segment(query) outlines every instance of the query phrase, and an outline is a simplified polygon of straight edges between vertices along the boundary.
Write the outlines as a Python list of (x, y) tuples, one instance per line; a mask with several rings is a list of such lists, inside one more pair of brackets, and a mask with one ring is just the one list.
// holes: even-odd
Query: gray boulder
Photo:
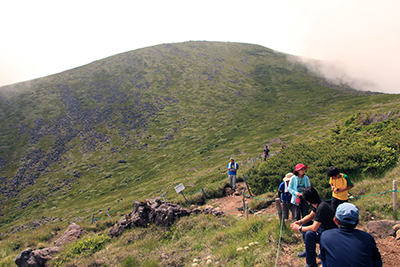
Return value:
[(61, 246), (66, 243), (68, 243), (74, 241), (78, 238), (82, 236), (84, 234), (88, 232), (78, 225), (74, 223), (73, 223), (69, 225), (69, 226), (62, 236), (54, 242), (54, 245), (57, 246)]
[(46, 262), (50, 259), (52, 255), (59, 252), (61, 248), (57, 247), (48, 247), (50, 248), (45, 248), (40, 250), (36, 250), (28, 249), (23, 251), (15, 258), (15, 262), (17, 266), (22, 267), (44, 267), (46, 266)]

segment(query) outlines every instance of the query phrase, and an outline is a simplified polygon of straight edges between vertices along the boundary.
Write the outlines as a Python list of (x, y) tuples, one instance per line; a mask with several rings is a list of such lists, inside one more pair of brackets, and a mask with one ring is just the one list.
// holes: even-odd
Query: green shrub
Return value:
[(261, 194), (268, 191), (276, 191), (284, 176), (288, 172), (292, 172), (296, 164), (303, 163), (309, 167), (306, 174), (310, 179), (311, 184), (318, 190), (322, 198), (330, 198), (331, 192), (326, 173), (330, 166), (335, 166), (343, 173), (347, 174), (353, 181), (363, 176), (381, 176), (396, 164), (399, 156), (400, 124), (400, 120), (396, 119), (378, 122), (370, 125), (362, 125), (361, 122), (365, 120), (364, 115), (359, 114), (351, 117), (340, 125), (333, 129), (330, 137), (322, 140), (303, 142), (289, 146), (279, 154), (260, 164), (258, 168), (254, 169), (248, 181), (252, 189), (255, 194)]
[(79, 241), (75, 242), (70, 252), (72, 256), (84, 254), (92, 254), (96, 252), (102, 248), (104, 244), (108, 242), (111, 239), (106, 235), (94, 235)]
[(15, 251), (21, 248), (21, 241), (18, 240), (13, 242), (12, 241), (11, 246), (13, 251)]
[(54, 266), (63, 266), (72, 259), (78, 257), (83, 257), (91, 255), (102, 249), (106, 243), (110, 241), (110, 238), (106, 235), (93, 235), (78, 241), (74, 242), (70, 247), (69, 251), (63, 256), (61, 256), (54, 261)]

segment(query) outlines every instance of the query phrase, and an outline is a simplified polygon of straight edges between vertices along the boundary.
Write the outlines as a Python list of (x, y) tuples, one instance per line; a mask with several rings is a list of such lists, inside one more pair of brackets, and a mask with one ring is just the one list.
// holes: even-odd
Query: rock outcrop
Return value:
[(135, 201), (133, 205), (133, 210), (118, 221), (110, 230), (110, 236), (116, 237), (122, 234), (124, 230), (133, 227), (146, 227), (149, 223), (154, 223), (157, 225), (167, 226), (172, 224), (176, 219), (185, 216), (189, 216), (191, 213), (196, 214), (200, 213), (217, 215), (221, 215), (225, 214), (221, 211), (217, 210), (211, 208), (201, 209), (196, 208), (191, 210), (183, 209), (178, 205), (162, 201), (159, 197), (154, 199), (150, 199), (143, 202)]
[(83, 234), (87, 233), (83, 228), (76, 224), (72, 223), (60, 238), (54, 242), (55, 247), (46, 248), (39, 250), (27, 249), (21, 252), (15, 259), (15, 263), (20, 267), (45, 267), (47, 261), (51, 259), (53, 254), (57, 253), (63, 248), (59, 247), (66, 243), (71, 242), (82, 236)]

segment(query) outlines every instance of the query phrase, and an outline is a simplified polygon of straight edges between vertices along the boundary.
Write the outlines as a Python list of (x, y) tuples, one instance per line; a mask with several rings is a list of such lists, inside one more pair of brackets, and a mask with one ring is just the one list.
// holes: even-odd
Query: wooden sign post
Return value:
[(187, 204), (188, 202), (183, 192), (183, 191), (185, 188), (183, 184), (182, 183), (174, 187), (175, 191), (177, 192), (175, 193), (181, 193), (183, 196)]

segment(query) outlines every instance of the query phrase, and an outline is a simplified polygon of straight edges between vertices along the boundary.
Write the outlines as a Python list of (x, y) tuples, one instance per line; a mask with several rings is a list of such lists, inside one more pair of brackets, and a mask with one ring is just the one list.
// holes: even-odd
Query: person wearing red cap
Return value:
[(291, 202), (294, 206), (295, 216), (295, 220), (298, 221), (309, 213), (309, 206), (307, 202), (302, 198), (302, 193), (305, 188), (311, 185), (309, 178), (305, 174), (305, 170), (309, 168), (305, 165), (300, 163), (295, 166), (294, 175), (291, 179), (289, 185), (289, 191), (292, 196)]

